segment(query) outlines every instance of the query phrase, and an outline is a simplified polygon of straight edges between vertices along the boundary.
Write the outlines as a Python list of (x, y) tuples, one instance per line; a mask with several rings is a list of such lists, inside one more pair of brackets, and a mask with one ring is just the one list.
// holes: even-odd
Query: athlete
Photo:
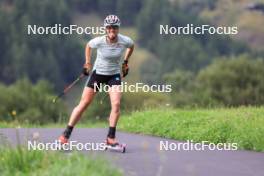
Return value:
[[(129, 59), (133, 52), (134, 48), (134, 44), (133, 40), (128, 37), (124, 35), (119, 34), (120, 20), (116, 15), (108, 15), (104, 20), (104, 26), (106, 29), (106, 35), (100, 36), (93, 39), (88, 42), (86, 46), (85, 53), (85, 63), (83, 67), (83, 75), (88, 75), (91, 70), (93, 71), (87, 80), (86, 85), (83, 91), (81, 99), (78, 105), (74, 108), (72, 112), (67, 126), (64, 132), (59, 138), (59, 142), (62, 144), (68, 143), (70, 137), (74, 127), (81, 117), (83, 113), (90, 104), (92, 102), (93, 98), (98, 90), (98, 88), (101, 84), (105, 84), (110, 87), (109, 92), (110, 99), (111, 103), (111, 112), (109, 118), (109, 128), (106, 140), (106, 145), (118, 145), (116, 138), (116, 128), (120, 113), (121, 87), (121, 79), (120, 66), (121, 58), (124, 56), (122, 67), (122, 77), (125, 77), (128, 73), (129, 69), (128, 64)], [(92, 49), (97, 49), (97, 54), (94, 66), (92, 66), (91, 61), (91, 57)]]

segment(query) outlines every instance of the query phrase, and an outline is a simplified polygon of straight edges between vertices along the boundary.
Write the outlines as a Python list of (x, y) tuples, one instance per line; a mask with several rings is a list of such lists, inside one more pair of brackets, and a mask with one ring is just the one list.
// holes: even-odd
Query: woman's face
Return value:
[(107, 26), (106, 29), (107, 35), (110, 40), (114, 40), (117, 36), (119, 32), (119, 27), (117, 26)]

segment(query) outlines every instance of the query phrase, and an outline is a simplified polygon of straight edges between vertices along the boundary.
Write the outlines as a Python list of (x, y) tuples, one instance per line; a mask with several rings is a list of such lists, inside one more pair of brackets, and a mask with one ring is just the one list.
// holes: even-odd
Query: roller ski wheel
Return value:
[(111, 144), (107, 142), (105, 144), (105, 152), (106, 150), (119, 152), (124, 153), (126, 152), (126, 144), (122, 143), (123, 144), (119, 143), (115, 143)]

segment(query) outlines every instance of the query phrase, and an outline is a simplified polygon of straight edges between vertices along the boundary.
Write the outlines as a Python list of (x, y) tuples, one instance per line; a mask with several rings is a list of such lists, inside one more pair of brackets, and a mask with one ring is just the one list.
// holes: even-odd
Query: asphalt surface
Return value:
[[(120, 142), (127, 144), (127, 151), (125, 154), (116, 152), (104, 151), (80, 151), (85, 154), (93, 156), (102, 156), (109, 160), (117, 167), (123, 169), (124, 175), (139, 176), (173, 176), (177, 175), (182, 176), (249, 176), (264, 176), (264, 153), (249, 151), (243, 151), (239, 150), (235, 151), (221, 151), (217, 150), (211, 151), (207, 149), (202, 151), (195, 151), (191, 150), (187, 151), (180, 150), (162, 151), (160, 149), (160, 141), (176, 144), (184, 142), (185, 141), (177, 141), (156, 137), (118, 132), (117, 136)], [(45, 143), (50, 142), (54, 142), (61, 133), (63, 129), (56, 129), (52, 128), (48, 129), (33, 128), (27, 129), (14, 129), (9, 128), (5, 129), (0, 129), (0, 143), (9, 143), (13, 145), (20, 143), (27, 145), (27, 141), (35, 139)], [(100, 143), (104, 141), (107, 130), (105, 129), (96, 129), (76, 128), (73, 133), (71, 139), (72, 140), (82, 143)]]

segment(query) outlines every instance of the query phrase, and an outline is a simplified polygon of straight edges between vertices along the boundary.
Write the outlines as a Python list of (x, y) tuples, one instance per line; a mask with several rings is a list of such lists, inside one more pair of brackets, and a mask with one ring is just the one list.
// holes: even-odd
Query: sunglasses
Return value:
[(114, 29), (115, 30), (119, 28), (119, 26), (113, 25), (111, 26), (106, 26), (106, 29)]

